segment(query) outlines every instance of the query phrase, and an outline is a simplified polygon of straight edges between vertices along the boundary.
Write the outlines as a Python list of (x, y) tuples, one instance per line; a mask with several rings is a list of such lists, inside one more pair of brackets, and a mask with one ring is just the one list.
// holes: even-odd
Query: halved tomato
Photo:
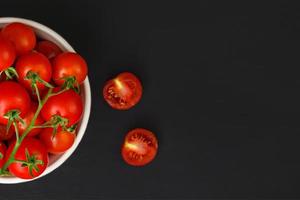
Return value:
[(126, 135), (125, 140), (123, 144), (121, 152), (123, 157), (124, 161), (130, 165), (137, 166), (142, 166), (147, 164), (151, 162), (155, 157), (157, 153), (158, 148), (158, 144), (157, 139), (154, 134), (150, 131), (145, 129), (139, 128), (132, 130)]

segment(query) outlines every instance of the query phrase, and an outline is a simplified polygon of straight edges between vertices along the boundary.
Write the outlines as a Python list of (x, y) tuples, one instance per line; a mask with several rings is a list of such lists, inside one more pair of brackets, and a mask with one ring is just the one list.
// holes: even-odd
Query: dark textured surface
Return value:
[[(289, 197), (300, 198), (300, 145), (300, 94), (299, 61), (300, 45), (300, 7), (293, 1), (196, 1), (181, 1), (177, 3), (173, 1), (98, 1), (86, 0), (77, 2), (53, 0), (49, 1), (21, 0), (0, 1), (0, 16), (15, 16), (33, 19), (54, 29), (73, 45), (88, 61), (93, 95), (92, 111), (87, 132), (76, 152), (65, 164), (54, 172), (39, 180), (29, 183), (17, 185), (0, 185), (0, 199), (87, 199), (136, 198), (140, 199), (153, 198), (231, 198), (238, 197), (285, 198)], [(126, 70), (134, 72), (141, 78), (145, 91), (141, 102), (134, 109), (124, 112), (112, 110), (103, 100), (101, 92), (104, 82), (113, 75)], [(157, 160), (143, 168), (133, 168), (123, 163), (119, 151), (125, 132), (136, 127), (143, 127), (153, 130), (158, 136), (160, 145)]]

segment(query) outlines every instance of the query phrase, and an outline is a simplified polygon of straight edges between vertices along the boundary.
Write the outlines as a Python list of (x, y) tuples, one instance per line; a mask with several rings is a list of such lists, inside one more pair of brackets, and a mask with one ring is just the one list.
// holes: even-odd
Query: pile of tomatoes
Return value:
[(21, 23), (11, 23), (2, 28), (0, 32), (0, 146), (0, 175), (13, 175), (20, 178), (27, 179), (31, 179), (40, 175), (47, 167), (49, 154), (59, 154), (63, 153), (73, 145), (76, 135), (76, 126), (81, 118), (83, 111), (83, 103), (81, 98), (79, 89), (86, 77), (88, 69), (85, 61), (80, 55), (70, 52), (64, 52), (55, 44), (49, 41), (39, 39), (31, 27)]
[[(10, 23), (0, 30), (0, 175), (12, 175), (25, 179), (32, 179), (42, 174), (47, 167), (49, 155), (54, 154), (61, 154), (68, 150), (74, 143), (76, 135), (76, 127), (83, 113), (83, 104), (80, 94), (80, 86), (86, 78), (88, 70), (85, 60), (78, 53), (64, 52), (53, 42), (38, 38), (32, 28), (22, 23)], [(107, 82), (103, 89), (103, 95), (105, 100), (112, 108), (120, 110), (128, 110), (137, 104), (142, 96), (142, 85), (140, 81), (133, 73), (123, 72)], [(121, 149), (121, 153), (125, 162), (134, 166), (142, 166), (151, 162), (157, 154), (158, 144), (156, 137), (151, 131), (141, 128), (136, 128), (127, 134)]]

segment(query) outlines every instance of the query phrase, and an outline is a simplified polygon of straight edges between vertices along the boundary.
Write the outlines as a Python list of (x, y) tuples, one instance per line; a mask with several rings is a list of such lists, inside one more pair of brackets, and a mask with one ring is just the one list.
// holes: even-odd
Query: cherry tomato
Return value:
[(40, 140), (44, 143), (46, 147), (48, 152), (54, 154), (59, 154), (63, 153), (69, 149), (73, 144), (75, 140), (75, 134), (68, 131), (61, 130), (56, 133), (53, 136), (53, 129), (51, 128), (46, 128), (48, 129), (43, 129), (39, 136)]
[[(43, 54), (36, 52), (31, 52), (29, 53), (24, 55), (20, 57), (17, 61), (16, 66), (16, 70), (19, 76), (18, 81), (27, 88), (27, 89), (32, 90), (31, 84), (31, 80), (25, 80), (28, 72), (31, 71), (37, 73), (43, 81), (50, 82), (52, 74), (52, 70), (51, 65), (49, 61)], [(39, 82), (37, 82), (38, 89), (41, 90), (45, 89), (45, 85)]]
[(2, 167), (5, 161), (6, 147), (4, 143), (2, 142), (0, 142), (0, 169)]
[(49, 60), (53, 58), (62, 53), (62, 50), (54, 43), (50, 41), (45, 40), (43, 41), (38, 42), (37, 47), (36, 45), (36, 50), (46, 56)]
[[(23, 163), (19, 162), (14, 162), (8, 166), (8, 168), (10, 172), (11, 173), (17, 177), (24, 179), (31, 179), (38, 176), (43, 173), (46, 168), (48, 164), (48, 156), (47, 151), (43, 143), (37, 139), (36, 139), (32, 137), (29, 137), (24, 139), (20, 146), (15, 155), (15, 159), (18, 160), (24, 161)], [(14, 142), (10, 144), (6, 153), (6, 159), (8, 159), (12, 151), (15, 144), (15, 142)]]
[(126, 135), (124, 143), (121, 151), (124, 161), (130, 165), (137, 166), (142, 166), (147, 164), (153, 160), (157, 154), (158, 144), (157, 140), (154, 134), (150, 131), (145, 129), (138, 128), (133, 130), (132, 130)]
[(5, 81), (0, 83), (0, 123), (6, 125), (8, 121), (5, 117), (4, 115), (10, 111), (14, 110), (18, 110), (20, 113), (20, 117), (24, 117), (28, 111), (29, 110), (31, 101), (29, 96), (27, 92), (24, 87), (23, 87), (19, 84), (15, 82), (9, 81)]
[[(45, 121), (47, 121), (51, 120), (52, 116), (57, 115), (64, 118), (68, 119), (68, 126), (72, 126), (80, 120), (83, 110), (83, 104), (80, 96), (74, 91), (70, 89), (60, 94), (50, 97), (43, 107), (41, 111), (41, 114)], [(59, 88), (57, 88), (53, 91), (55, 92), (59, 90)]]
[(6, 130), (7, 129), (6, 125), (0, 124), (0, 141), (7, 140), (11, 139), (14, 134), (14, 132), (13, 128), (9, 129), (8, 133)]
[(129, 109), (135, 105), (140, 101), (142, 94), (142, 87), (141, 83), (137, 77), (133, 74), (128, 72), (125, 72), (120, 74), (115, 78), (107, 82), (103, 90), (103, 94), (104, 98), (109, 105), (115, 109), (121, 110), (125, 110)]
[(66, 52), (59, 55), (54, 59), (53, 64), (53, 77), (52, 77), (54, 81), (57, 85), (63, 85), (65, 80), (63, 79), (70, 77), (75, 77), (79, 85), (80, 84), (85, 80), (88, 71), (87, 64), (83, 58), (79, 55), (77, 53), (67, 52)]
[(35, 47), (36, 41), (36, 37), (34, 32), (31, 27), (28, 26), (24, 24), (16, 22), (17, 23), (13, 23), (9, 24), (2, 29), (2, 35), (12, 41), (13, 44), (15, 45), (17, 54), (20, 55), (24, 54), (30, 51)]
[[(26, 115), (22, 118), (25, 123), (23, 124), (20, 122), (19, 121), (17, 125), (19, 133), (21, 135), (22, 135), (31, 122), (38, 107), (36, 103), (32, 102), (29, 110)], [(43, 129), (38, 128), (34, 128), (29, 132), (27, 136), (34, 136), (38, 134)], [(43, 118), (39, 115), (38, 116), (35, 122), (34, 126), (42, 125), (44, 122)]]
[(0, 35), (0, 72), (5, 70), (11, 66), (13, 64), (16, 57), (15, 47), (13, 45), (9, 40)]

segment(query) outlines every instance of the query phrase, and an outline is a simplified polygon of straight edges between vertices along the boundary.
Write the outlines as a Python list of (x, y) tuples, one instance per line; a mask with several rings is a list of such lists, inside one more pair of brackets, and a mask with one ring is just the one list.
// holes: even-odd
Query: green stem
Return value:
[(19, 133), (16, 121), (13, 122), (14, 129), (15, 127), (16, 141), (19, 141)]
[(38, 126), (33, 126), (32, 129), (45, 128), (53, 128), (53, 125), (42, 125)]
[(39, 114), (42, 108), (47, 101), (48, 99), (51, 95), (53, 89), (51, 87), (48, 92), (42, 101), (40, 102), (39, 103), (37, 110), (34, 116), (29, 125), (19, 139), (18, 141), (17, 139), (14, 147), (8, 159), (4, 165), (3, 166), (1, 170), (2, 173), (6, 170), (9, 165), (15, 161), (15, 155), (19, 147), (24, 139), (32, 129)]

